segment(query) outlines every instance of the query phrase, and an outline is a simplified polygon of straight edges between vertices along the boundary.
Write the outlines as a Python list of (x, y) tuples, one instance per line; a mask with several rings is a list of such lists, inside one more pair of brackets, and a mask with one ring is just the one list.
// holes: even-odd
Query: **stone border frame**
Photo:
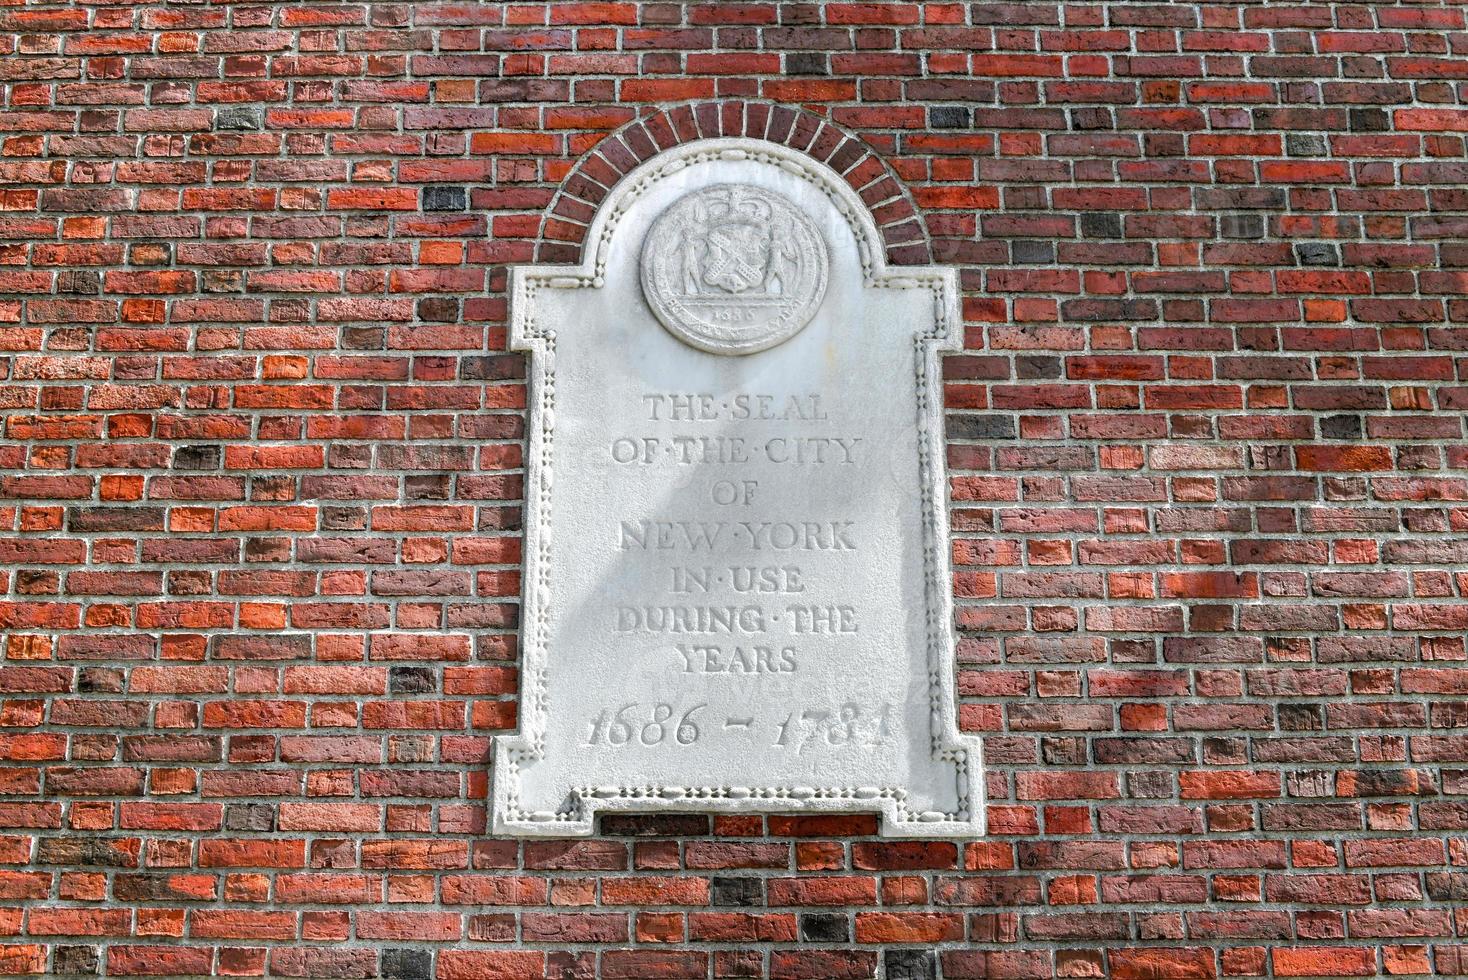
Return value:
[(625, 176), (658, 154), (696, 140), (735, 137), (764, 141), (798, 151), (834, 170), (862, 200), (884, 243), (887, 265), (903, 266), (928, 265), (934, 262), (927, 225), (903, 182), (875, 149), (843, 127), (806, 109), (769, 102), (733, 99), (688, 103), (660, 108), (611, 132), (582, 157), (564, 179), (540, 225), (536, 241), (535, 262), (577, 264), (583, 261), (586, 241), (598, 211)]
[[(677, 145), (635, 165), (599, 207), (581, 237), (594, 243), (590, 251), (576, 245), (577, 264), (513, 265), (509, 271), (510, 347), (530, 353), (529, 449), (526, 460), (526, 520), (520, 644), (520, 723), (517, 733), (495, 737), (490, 779), (493, 833), (520, 836), (583, 836), (593, 834), (596, 813), (638, 811), (880, 812), (882, 836), (973, 838), (985, 833), (985, 789), (981, 739), (957, 728), (956, 666), (940, 356), (962, 345), (962, 326), (957, 269), (930, 265), (893, 270), (888, 259), (893, 247), (850, 178), (799, 149), (767, 141), (724, 136)], [(766, 157), (819, 186), (847, 221), (857, 245), (867, 287), (929, 290), (933, 304), (933, 328), (914, 334), (922, 505), (925, 611), (931, 759), (952, 764), (960, 785), (959, 808), (953, 812), (912, 810), (902, 787), (792, 787), (773, 790), (757, 787), (578, 787), (569, 811), (530, 811), (519, 802), (519, 762), (543, 756), (550, 561), (548, 516), (554, 440), (556, 329), (535, 322), (534, 295), (539, 289), (601, 289), (608, 245), (625, 208), (663, 174), (709, 154), (734, 158)]]

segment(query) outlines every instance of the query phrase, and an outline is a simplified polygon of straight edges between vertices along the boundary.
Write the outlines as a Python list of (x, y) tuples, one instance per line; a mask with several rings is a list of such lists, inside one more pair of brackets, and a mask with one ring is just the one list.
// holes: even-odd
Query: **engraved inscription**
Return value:
[[(730, 637), (737, 643), (672, 643), (667, 662), (676, 673), (738, 677), (799, 672), (803, 654), (794, 639), (803, 636), (854, 636), (860, 631), (856, 606), (838, 599), (846, 562), (859, 559), (859, 520), (842, 518), (800, 519), (782, 514), (779, 498), (762, 493), (761, 476), (768, 464), (800, 466), (815, 483), (839, 479), (838, 469), (856, 463), (861, 436), (805, 435), (801, 428), (831, 424), (833, 407), (817, 393), (737, 392), (722, 398), (703, 393), (643, 392), (639, 401), (646, 426), (661, 426), (657, 434), (616, 435), (610, 443), (610, 457), (616, 464), (639, 469), (642, 480), (655, 480), (661, 470), (696, 463), (720, 467), (694, 475), (690, 496), (728, 519), (616, 519), (616, 546), (627, 564), (619, 579), (657, 584), (658, 592), (611, 607), (612, 629), (618, 635)], [(777, 423), (786, 436), (692, 435), (677, 429), (695, 423), (719, 423), (730, 433), (747, 427), (756, 432)], [(804, 556), (836, 556), (813, 576)], [(757, 512), (762, 519), (743, 519), (746, 512)], [(773, 554), (779, 563), (763, 562)]]
[[(755, 717), (725, 716), (719, 729), (741, 735), (749, 742), (759, 741), (773, 749), (785, 749), (802, 756), (808, 749), (880, 746), (891, 738), (892, 705), (884, 703), (875, 707), (847, 701), (835, 708), (807, 707), (788, 712), (774, 724), (760, 725)], [(613, 710), (604, 708), (590, 723), (584, 747), (594, 747), (659, 749), (693, 745), (710, 732), (697, 724), (711, 706), (705, 700), (683, 710), (666, 702), (650, 703), (628, 702)]]

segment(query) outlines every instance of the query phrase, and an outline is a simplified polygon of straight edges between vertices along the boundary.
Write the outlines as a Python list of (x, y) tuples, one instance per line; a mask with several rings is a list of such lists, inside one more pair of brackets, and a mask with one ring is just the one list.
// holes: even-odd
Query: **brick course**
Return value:
[[(1423, 3), (341, 3), (0, 5), (0, 348), (0, 586), (0, 974), (349, 977), (1195, 978), (1468, 975), (1468, 328), (1468, 41), (1462, 5)], [(595, 206), (636, 162), (673, 143), (737, 132), (801, 147), (838, 168), (872, 208), (893, 262), (960, 265), (968, 350), (945, 361), (963, 728), (986, 737), (990, 837), (962, 843), (880, 840), (869, 817), (607, 817), (595, 840), (515, 842), (485, 836), (488, 739), (515, 726), (524, 362), (505, 350), (505, 265), (576, 260)]]

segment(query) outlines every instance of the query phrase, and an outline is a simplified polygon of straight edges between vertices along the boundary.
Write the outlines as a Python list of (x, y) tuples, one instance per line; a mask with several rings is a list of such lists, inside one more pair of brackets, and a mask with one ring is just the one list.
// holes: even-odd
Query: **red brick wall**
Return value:
[[(1468, 672), (1468, 441), (1468, 165), (1464, 7), (1451, 3), (498, 4), (460, 3), (13, 3), (0, 7), (0, 343), (3, 347), (0, 727), (0, 973), (520, 978), (525, 977), (1324, 977), (1468, 974)], [(832, 158), (867, 195), (897, 259), (962, 265), (969, 352), (947, 360), (963, 723), (987, 742), (991, 836), (959, 845), (878, 840), (872, 818), (610, 818), (596, 840), (523, 844), (484, 836), (488, 739), (514, 726), (524, 364), (505, 349), (504, 263), (568, 258), (604, 189), (657, 144), (747, 129)]]

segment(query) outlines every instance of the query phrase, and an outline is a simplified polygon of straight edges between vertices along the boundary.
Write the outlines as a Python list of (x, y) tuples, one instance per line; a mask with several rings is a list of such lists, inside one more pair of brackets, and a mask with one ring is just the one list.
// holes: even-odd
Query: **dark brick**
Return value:
[(1048, 264), (1055, 262), (1055, 250), (1054, 243), (1046, 241), (1022, 240), (1016, 240), (1011, 243), (1012, 261), (1018, 264)]
[(1341, 265), (1339, 247), (1331, 243), (1319, 242), (1301, 242), (1294, 246), (1297, 258), (1301, 266), (1336, 266)]
[(434, 667), (393, 666), (389, 672), (389, 691), (394, 694), (416, 694), (429, 693), (438, 690), (438, 678)]
[(426, 949), (404, 948), (391, 948), (382, 950), (380, 957), (380, 969), (383, 980), (429, 980), (433, 976), (432, 963), (432, 952)]
[(662, 815), (640, 814), (608, 814), (601, 818), (601, 832), (608, 836), (651, 837), (682, 837), (707, 835), (710, 831), (708, 817), (700, 814), (672, 814)]
[(1363, 421), (1360, 415), (1339, 415), (1321, 418), (1320, 423), (1321, 438), (1355, 440), (1360, 439), (1363, 433)]
[(173, 454), (173, 468), (177, 470), (214, 470), (221, 466), (223, 455), (222, 447), (215, 445), (180, 446)]
[(1224, 214), (1220, 219), (1220, 233), (1224, 238), (1237, 239), (1253, 239), (1262, 238), (1265, 233), (1265, 223), (1263, 215), (1248, 213)]
[(57, 945), (54, 950), (52, 962), (52, 974), (59, 977), (84, 976), (95, 976), (101, 972), (101, 960), (98, 947), (78, 945)]
[(1323, 135), (1310, 133), (1288, 133), (1285, 138), (1286, 142), (1286, 152), (1293, 157), (1316, 157), (1325, 156), (1328, 152), (1327, 141)]
[(1080, 217), (1080, 232), (1083, 237), (1092, 238), (1113, 239), (1122, 238), (1122, 214), (1110, 212), (1085, 212)]
[(1059, 357), (1044, 355), (1022, 355), (1016, 357), (1014, 361), (1016, 378), (1024, 380), (1056, 379), (1062, 376), (1062, 362)]
[(949, 415), (946, 422), (948, 437), (952, 439), (1016, 439), (1015, 423), (1013, 417), (997, 415)]
[(807, 913), (801, 915), (799, 919), (800, 938), (807, 942), (834, 943), (845, 943), (850, 941), (851, 933), (850, 921), (848, 915), (837, 913)]
[(1390, 118), (1385, 110), (1371, 107), (1351, 108), (1349, 112), (1349, 124), (1352, 132), (1385, 132), (1390, 130)]
[(760, 879), (749, 877), (716, 877), (710, 880), (710, 902), (716, 906), (758, 906), (764, 903), (763, 883)]
[(890, 949), (883, 952), (883, 961), (886, 977), (890, 980), (937, 980), (937, 955), (934, 951), (899, 949)]
[(967, 129), (971, 124), (971, 112), (967, 107), (959, 106), (933, 106), (928, 110), (929, 124), (936, 129)]
[(422, 194), (422, 206), (425, 211), (463, 211), (468, 205), (468, 193), (467, 188), (460, 186), (433, 186), (424, 188)]
[(216, 109), (215, 120), (215, 129), (225, 131), (253, 131), (262, 129), (264, 125), (264, 110), (256, 106), (228, 106)]
[(805, 52), (791, 51), (783, 55), (784, 63), (787, 73), (798, 76), (822, 76), (830, 74), (830, 65), (828, 55), (816, 52)]

